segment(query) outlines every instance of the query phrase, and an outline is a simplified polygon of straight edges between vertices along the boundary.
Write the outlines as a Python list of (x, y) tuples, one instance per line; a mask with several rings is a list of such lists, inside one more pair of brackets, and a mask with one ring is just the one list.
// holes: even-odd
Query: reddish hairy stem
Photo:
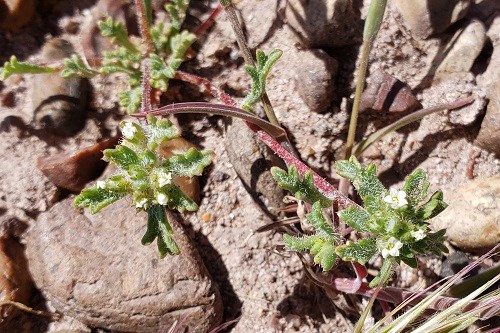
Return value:
[(152, 110), (151, 101), (152, 96), (151, 95), (150, 74), (150, 65), (149, 60), (147, 57), (145, 60), (144, 58), (142, 65), (143, 69), (142, 84), (141, 109), (141, 111), (145, 113), (149, 113)]
[(175, 75), (175, 79), (177, 79), (199, 86), (201, 86), (208, 90), (212, 96), (218, 99), (226, 105), (234, 107), (238, 106), (236, 101), (229, 95), (220, 89), (216, 88), (208, 79), (182, 71), (177, 71)]
[(149, 29), (144, 2), (141, 0), (135, 0), (135, 6), (137, 10), (137, 16), (139, 28), (141, 35), (142, 40), (146, 46), (146, 55), (148, 55), (154, 51), (154, 49), (150, 34), (149, 33)]
[(207, 19), (196, 29), (195, 33), (196, 37), (197, 37), (201, 36), (204, 32), (210, 28), (213, 22), (221, 12), (222, 8), (220, 4), (218, 4), (216, 8), (215, 8)]

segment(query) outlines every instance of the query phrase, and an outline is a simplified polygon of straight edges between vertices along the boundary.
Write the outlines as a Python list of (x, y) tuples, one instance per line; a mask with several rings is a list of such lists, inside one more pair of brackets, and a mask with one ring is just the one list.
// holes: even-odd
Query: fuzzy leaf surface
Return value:
[(349, 244), (341, 245), (337, 247), (336, 252), (341, 259), (345, 261), (355, 261), (363, 265), (375, 255), (378, 251), (376, 241), (374, 238), (365, 238), (358, 241)]
[(171, 171), (175, 174), (179, 176), (187, 176), (185, 177), (199, 176), (201, 175), (205, 167), (209, 165), (212, 162), (213, 154), (211, 151), (200, 151), (195, 148), (191, 148), (183, 154), (179, 154), (172, 157), (167, 160), (162, 166), (166, 168)]
[(431, 219), (439, 214), (447, 208), (448, 204), (443, 201), (443, 193), (440, 191), (436, 191), (431, 197), (423, 206), (418, 209), (417, 215), (421, 218), (425, 220)]
[(128, 193), (125, 191), (113, 190), (106, 188), (100, 188), (95, 186), (90, 188), (84, 189), (74, 200), (74, 206), (81, 208), (88, 208), (91, 214), (94, 214), (98, 212), (102, 209), (116, 201), (124, 197)]
[(0, 80), (4, 80), (12, 75), (17, 74), (31, 74), (52, 73), (57, 72), (57, 69), (55, 68), (48, 67), (35, 65), (27, 62), (19, 62), (15, 56), (12, 56), (9, 61), (5, 62), (3, 68), (0, 68)]
[(161, 258), (165, 257), (167, 254), (176, 255), (180, 253), (179, 249), (173, 237), (173, 231), (168, 221), (163, 207), (159, 205), (154, 205), (147, 209), (148, 219), (146, 232), (141, 241), (142, 245), (149, 245), (156, 239)]

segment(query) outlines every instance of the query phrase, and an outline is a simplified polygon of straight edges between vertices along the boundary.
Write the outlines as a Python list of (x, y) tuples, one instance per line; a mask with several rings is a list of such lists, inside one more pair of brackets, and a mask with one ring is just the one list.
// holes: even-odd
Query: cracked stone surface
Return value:
[(37, 286), (55, 309), (90, 326), (119, 331), (148, 332), (167, 331), (176, 320), (187, 319), (186, 324), (200, 332), (204, 332), (220, 322), (222, 314), (222, 305), (219, 292), (191, 243), (178, 223), (173, 223), (176, 239), (181, 250), (181, 255), (159, 259), (156, 246), (142, 246), (140, 240), (145, 230), (146, 216), (129, 207), (129, 203), (123, 200), (95, 215), (77, 212), (72, 204), (72, 197), (52, 206), (49, 211), (41, 215), (36, 224), (28, 233), (26, 241), (31, 274)]

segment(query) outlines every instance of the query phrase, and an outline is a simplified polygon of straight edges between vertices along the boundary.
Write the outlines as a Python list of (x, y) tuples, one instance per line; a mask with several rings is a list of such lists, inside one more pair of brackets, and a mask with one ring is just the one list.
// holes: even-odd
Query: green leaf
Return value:
[(155, 54), (150, 54), (151, 70), (151, 80), (150, 82), (151, 86), (162, 91), (167, 91), (169, 82), (169, 78), (170, 79), (174, 78), (175, 74), (175, 70), (167, 65), (162, 58)]
[(212, 162), (213, 152), (209, 151), (200, 151), (195, 148), (191, 148), (183, 154), (179, 154), (172, 157), (165, 161), (162, 166), (166, 168), (173, 173), (178, 176), (187, 176), (185, 177), (200, 176), (203, 172), (204, 168)]
[(95, 214), (105, 207), (118, 200), (125, 196), (127, 192), (114, 189), (104, 188), (100, 188), (95, 186), (90, 188), (84, 189), (79, 195), (75, 197), (74, 202), (74, 206), (81, 208), (88, 208), (91, 214)]
[(165, 141), (173, 139), (179, 137), (180, 133), (179, 129), (175, 126), (167, 119), (158, 118), (148, 114), (147, 120), (149, 124), (148, 129), (148, 149), (155, 150), (159, 145)]
[(411, 206), (415, 206), (419, 204), (427, 195), (429, 187), (429, 181), (427, 180), (427, 176), (425, 172), (421, 169), (417, 169), (405, 178), (405, 184), (403, 188), (407, 195), (407, 199)]
[(258, 49), (256, 53), (257, 62), (255, 67), (250, 65), (246, 65), (245, 69), (250, 76), (252, 81), (251, 91), (245, 99), (242, 104), (242, 109), (250, 110), (251, 106), (261, 99), (265, 92), (265, 88), (267, 77), (272, 67), (281, 56), (283, 52), (277, 49), (273, 50), (267, 55), (262, 51)]
[(172, 26), (163, 22), (158, 22), (150, 28), (150, 34), (155, 50), (158, 55), (169, 54), (171, 53), (170, 46), (170, 36), (173, 31)]
[(124, 170), (128, 170), (130, 166), (140, 163), (137, 154), (131, 149), (123, 145), (119, 145), (114, 149), (107, 149), (103, 151), (105, 161), (113, 162), (115, 164), (120, 168)]
[(319, 201), (323, 208), (331, 207), (332, 201), (326, 197), (315, 187), (311, 171), (306, 173), (303, 180), (301, 180), (297, 168), (293, 166), (288, 168), (288, 172), (277, 167), (272, 167), (270, 172), (280, 187), (289, 191), (298, 199), (306, 202), (312, 204)]
[(122, 22), (113, 20), (113, 17), (108, 17), (106, 20), (98, 22), (98, 26), (100, 30), (102, 36), (109, 37), (113, 43), (116, 43), (121, 46), (125, 48), (130, 52), (135, 53), (139, 53), (138, 47), (132, 43), (128, 37), (128, 34), (125, 27)]
[(372, 228), (370, 227), (371, 215), (365, 210), (361, 208), (352, 206), (340, 211), (338, 214), (341, 220), (342, 220), (351, 227), (360, 232), (373, 232)]
[(169, 59), (169, 66), (175, 70), (177, 70), (181, 63), (184, 57), (186, 52), (188, 49), (196, 39), (195, 35), (185, 30), (181, 32), (172, 36), (170, 40), (170, 45), (171, 53)]
[(142, 95), (142, 87), (132, 88), (131, 90), (119, 93), (119, 104), (126, 109), (127, 113), (131, 114), (135, 113), (139, 109), (141, 105)]
[(99, 74), (99, 72), (87, 66), (79, 55), (74, 54), (69, 58), (64, 59), (63, 64), (64, 62), (64, 67), (60, 75), (64, 78), (69, 78), (77, 76), (78, 77), (85, 77), (89, 78)]
[(104, 74), (120, 73), (124, 73), (135, 78), (133, 81), (136, 85), (131, 85), (131, 87), (139, 86), (141, 81), (142, 73), (140, 67), (142, 59), (142, 55), (138, 53), (131, 52), (124, 47), (118, 47), (117, 49), (110, 51), (104, 52), (104, 56), (102, 66), (100, 72)]
[(401, 256), (400, 258), (404, 263), (413, 268), (417, 268), (418, 264), (417, 259), (414, 257), (407, 257)]
[(412, 249), (419, 253), (426, 254), (430, 254), (441, 255), (444, 253), (448, 253), (448, 248), (444, 245), (446, 229), (442, 229), (434, 233), (428, 233), (424, 239), (413, 244)]
[(436, 191), (426, 203), (417, 211), (417, 215), (424, 220), (430, 219), (436, 216), (449, 206), (443, 201), (443, 193), (440, 191)]
[(53, 73), (58, 71), (58, 69), (50, 67), (34, 65), (27, 62), (19, 62), (15, 56), (11, 56), (10, 61), (4, 63), (3, 68), (0, 68), (0, 80), (4, 80), (12, 75), (17, 74), (32, 74), (49, 73)]
[(345, 261), (355, 261), (363, 265), (374, 256), (378, 251), (375, 238), (365, 238), (356, 242), (338, 246), (336, 249), (336, 252), (341, 259)]
[(350, 180), (363, 200), (368, 196), (379, 197), (385, 192), (385, 188), (377, 177), (376, 167), (373, 163), (364, 169), (353, 155), (348, 161), (337, 161), (335, 164), (337, 172), (341, 176)]
[(180, 190), (180, 188), (172, 184), (164, 186), (162, 192), (164, 191), (168, 198), (167, 206), (171, 208), (175, 209), (182, 213), (187, 210), (188, 211), (195, 211), (198, 209), (198, 205), (191, 199)]
[(317, 242), (321, 241), (321, 237), (317, 235), (308, 235), (299, 237), (293, 236), (287, 234), (283, 234), (283, 238), (285, 245), (286, 249), (294, 251), (301, 251), (310, 250)]
[(321, 235), (331, 240), (335, 240), (337, 236), (331, 225), (331, 221), (323, 214), (320, 202), (318, 201), (313, 204), (312, 209), (310, 213), (306, 215), (307, 219), (317, 231)]
[(387, 284), (391, 278), (394, 272), (394, 267), (392, 260), (386, 258), (383, 262), (382, 266), (377, 276), (371, 281), (369, 285), (371, 288), (375, 288), (379, 285), (382, 284), (383, 286), (387, 285)]
[(164, 207), (157, 205), (153, 205), (147, 209), (148, 217), (147, 230), (141, 241), (143, 245), (149, 245), (156, 239), (161, 258), (165, 257), (167, 254), (176, 255), (180, 253), (179, 249), (173, 237), (173, 231), (165, 215)]
[(323, 269), (323, 271), (328, 271), (332, 269), (335, 263), (337, 256), (335, 252), (335, 245), (330, 242), (324, 242), (322, 247), (320, 251), (315, 255), (314, 260), (315, 263), (320, 265)]
[(170, 2), (165, 5), (165, 9), (169, 14), (171, 18), (173, 28), (177, 31), (180, 31), (181, 27), (182, 24), (185, 18), (187, 8), (189, 4), (189, 0), (171, 0)]

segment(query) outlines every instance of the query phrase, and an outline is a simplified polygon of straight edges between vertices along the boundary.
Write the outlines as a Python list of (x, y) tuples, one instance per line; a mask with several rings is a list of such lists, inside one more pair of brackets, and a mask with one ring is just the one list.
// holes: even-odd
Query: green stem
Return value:
[[(255, 66), (255, 64), (251, 51), (246, 43), (244, 34), (237, 16), (236, 11), (234, 5), (231, 0), (220, 0), (220, 3), (227, 15), (229, 21), (235, 34), (238, 45), (242, 53), (244, 60), (247, 65)], [(261, 96), (261, 101), (263, 105), (264, 111), (270, 123), (277, 126), (281, 126), (275, 114), (272, 106), (268, 96), (265, 91), (262, 97)]]

